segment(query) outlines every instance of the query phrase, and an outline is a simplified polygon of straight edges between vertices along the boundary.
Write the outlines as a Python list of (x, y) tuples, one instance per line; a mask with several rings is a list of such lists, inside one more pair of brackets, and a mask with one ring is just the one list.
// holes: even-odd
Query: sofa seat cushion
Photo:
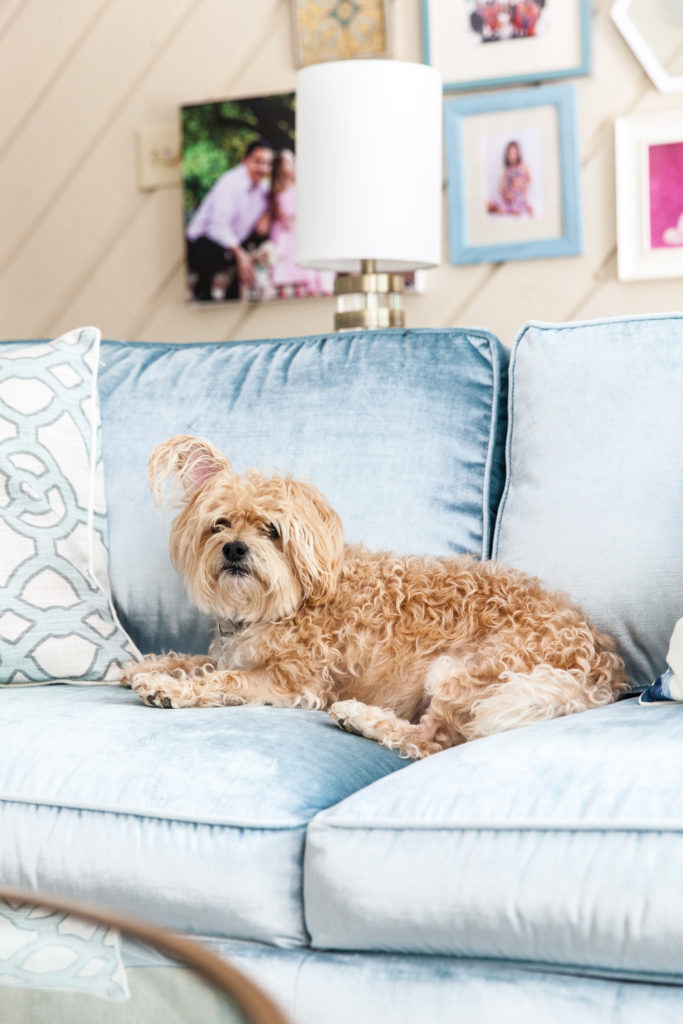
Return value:
[(115, 908), (171, 928), (196, 934), (261, 941), (282, 947), (307, 943), (302, 904), (302, 861), (306, 826), (315, 813), (404, 764), (397, 756), (358, 737), (343, 733), (323, 713), (255, 707), (166, 711), (145, 707), (131, 691), (107, 687), (73, 687), (58, 684), (37, 689), (15, 688), (4, 693), (0, 726), (0, 798), (3, 824), (0, 833), (0, 877), (4, 884), (59, 894)]
[(305, 867), (306, 919), (314, 946), (340, 950), (377, 950), (505, 959), (620, 972), (679, 974), (683, 923), (683, 891), (679, 880), (683, 857), (683, 712), (679, 706), (642, 709), (633, 698), (607, 707), (489, 737), (437, 754), (373, 785), (315, 817), (309, 828)]
[(238, 472), (254, 466), (310, 478), (342, 517), (347, 540), (402, 553), (489, 555), (494, 514), (503, 488), (507, 354), (496, 338), (485, 331), (442, 330), (385, 331), (227, 344), (103, 343), (100, 382), (103, 422), (103, 447), (109, 508), (112, 589), (122, 622), (143, 653), (169, 650), (204, 653), (208, 647), (209, 621), (192, 607), (168, 558), (168, 526), (153, 508), (147, 477), (147, 461), (154, 445), (178, 433), (205, 437), (228, 455)]
[[(511, 963), (400, 954), (363, 954), (265, 948), (256, 944), (212, 943), (210, 948), (266, 989), (295, 1024), (393, 1024), (398, 1021), (413, 1024), (680, 1024), (683, 994), (678, 977), (666, 984), (661, 978), (621, 981), (612, 977), (586, 976)], [(148, 955), (145, 959), (124, 947), (123, 954), (125, 966), (142, 967), (155, 963)]]

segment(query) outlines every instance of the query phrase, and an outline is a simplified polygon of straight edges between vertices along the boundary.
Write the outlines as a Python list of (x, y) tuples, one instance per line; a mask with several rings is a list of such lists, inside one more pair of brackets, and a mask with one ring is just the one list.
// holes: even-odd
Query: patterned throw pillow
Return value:
[(124, 1001), (131, 998), (121, 956), (119, 932), (104, 923), (91, 923), (77, 915), (12, 901), (0, 901), (0, 984), (62, 992), (77, 992), (114, 1001)]
[(114, 682), (120, 678), (122, 662), (140, 656), (118, 622), (110, 599), (103, 470), (99, 450), (99, 409), (97, 387), (100, 333), (94, 328), (82, 328), (49, 342), (0, 342), (0, 684), (27, 684), (57, 681)]

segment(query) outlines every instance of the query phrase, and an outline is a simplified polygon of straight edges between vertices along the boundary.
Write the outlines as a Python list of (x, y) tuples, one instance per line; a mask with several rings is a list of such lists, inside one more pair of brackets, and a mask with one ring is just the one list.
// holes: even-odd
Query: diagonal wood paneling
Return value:
[[(285, 91), (294, 87), (289, 0), (58, 0), (4, 0), (0, 10), (0, 190), (3, 201), (3, 229), (0, 233), (0, 337), (52, 334), (84, 322), (98, 324), (106, 336), (177, 341), (305, 334), (331, 329), (332, 300), (322, 299), (251, 307), (241, 304), (196, 310), (185, 305), (180, 193), (178, 188), (143, 194), (137, 190), (134, 144), (136, 129), (141, 125), (176, 121), (178, 104), (228, 96)], [(594, 74), (578, 81), (586, 251), (578, 258), (453, 267), (448, 263), (445, 224), (442, 266), (428, 274), (428, 293), (407, 299), (408, 321), (415, 326), (442, 326), (456, 323), (488, 326), (509, 344), (526, 318), (553, 320), (675, 308), (680, 305), (676, 280), (621, 284), (616, 279), (613, 117), (638, 111), (682, 109), (683, 98), (659, 96), (609, 19), (610, 0), (596, 0), (593, 19)], [(420, 0), (394, 0), (395, 55), (400, 59), (420, 60)]]

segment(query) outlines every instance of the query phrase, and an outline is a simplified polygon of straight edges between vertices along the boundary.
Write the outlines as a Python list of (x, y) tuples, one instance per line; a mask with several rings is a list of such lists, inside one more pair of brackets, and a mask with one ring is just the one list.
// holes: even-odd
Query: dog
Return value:
[(327, 710), (337, 724), (414, 760), (475, 738), (608, 704), (627, 689), (623, 664), (610, 637), (600, 634), (564, 596), (548, 592), (537, 579), (491, 561), (481, 562), (471, 557), (402, 557), (344, 544), (342, 521), (319, 491), (309, 482), (252, 470), (236, 475), (228, 458), (206, 441), (181, 434), (157, 446), (150, 456), (150, 480), (156, 504), (180, 507), (170, 531), (170, 556), (194, 604), (216, 620), (215, 636), (206, 656), (153, 655), (125, 666), (123, 680), (150, 706), (172, 708), (257, 704)]

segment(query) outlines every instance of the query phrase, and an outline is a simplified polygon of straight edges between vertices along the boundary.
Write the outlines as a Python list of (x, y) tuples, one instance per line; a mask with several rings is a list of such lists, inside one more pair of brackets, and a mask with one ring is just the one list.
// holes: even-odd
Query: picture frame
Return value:
[(297, 68), (333, 60), (372, 58), (389, 58), (393, 56), (390, 0), (326, 0), (325, 4), (317, 0), (290, 0), (291, 5), (295, 64)]
[(180, 107), (182, 191), (187, 301), (196, 307), (236, 301), (256, 303), (334, 295), (334, 273), (301, 267), (296, 264), (296, 187), (295, 92), (241, 97), (184, 105)]
[(623, 281), (683, 277), (683, 110), (616, 118), (615, 125), (618, 262), (618, 278)]
[(579, 255), (583, 248), (580, 159), (579, 155), (576, 89), (573, 83), (536, 88), (465, 96), (446, 100), (444, 106), (449, 222), (450, 259), (453, 265)]
[(445, 92), (460, 91), (546, 81), (589, 74), (591, 57), (591, 13), (589, 0), (473, 0), (422, 0), (423, 60), (441, 71)]
[(636, 3), (632, 0), (615, 0), (610, 11), (611, 18), (631, 50), (658, 90), (663, 93), (674, 93), (683, 91), (683, 60), (680, 55), (683, 45), (683, 8), (678, 0), (662, 0), (658, 3), (651, 3), (646, 6)]

